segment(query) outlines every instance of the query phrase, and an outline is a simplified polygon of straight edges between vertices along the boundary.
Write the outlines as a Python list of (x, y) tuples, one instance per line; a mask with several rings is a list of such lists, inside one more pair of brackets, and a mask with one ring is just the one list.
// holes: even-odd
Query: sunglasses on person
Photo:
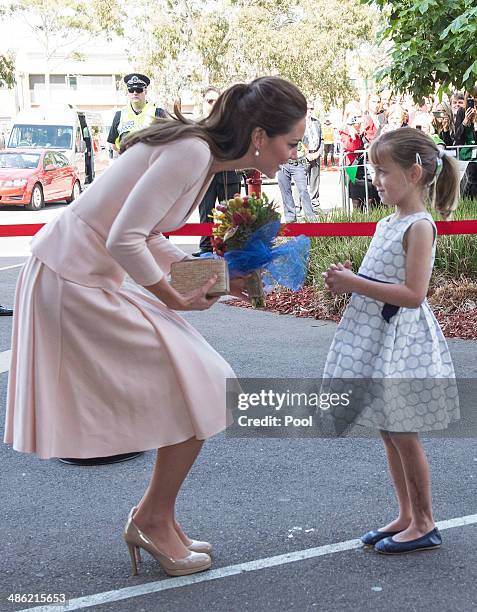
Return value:
[(143, 93), (144, 91), (144, 87), (140, 86), (135, 86), (131, 87), (128, 87), (128, 92), (131, 93)]

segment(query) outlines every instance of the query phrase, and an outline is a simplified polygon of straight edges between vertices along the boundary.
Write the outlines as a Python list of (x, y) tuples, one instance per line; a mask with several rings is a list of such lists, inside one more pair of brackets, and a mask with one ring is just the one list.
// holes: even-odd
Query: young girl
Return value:
[(324, 375), (327, 384), (344, 379), (369, 379), (361, 386), (370, 389), (380, 384), (380, 390), (367, 392), (371, 400), (363, 403), (354, 423), (380, 429), (399, 506), (399, 515), (389, 523), (362, 536), (363, 543), (382, 553), (393, 554), (440, 547), (442, 539), (433, 521), (428, 463), (419, 439), (419, 432), (443, 429), (459, 417), (458, 398), (452, 361), (446, 342), (426, 298), (435, 255), (436, 227), (424, 204), (429, 200), (444, 218), (448, 218), (456, 205), (459, 182), (456, 164), (421, 131), (410, 128), (402, 128), (379, 136), (370, 147), (370, 156), (375, 172), (373, 181), (384, 204), (395, 205), (397, 211), (379, 222), (374, 236), (357, 275), (350, 270), (351, 263), (333, 265), (323, 274), (327, 288), (335, 294), (353, 293), (350, 302), (338, 327), (327, 358)]

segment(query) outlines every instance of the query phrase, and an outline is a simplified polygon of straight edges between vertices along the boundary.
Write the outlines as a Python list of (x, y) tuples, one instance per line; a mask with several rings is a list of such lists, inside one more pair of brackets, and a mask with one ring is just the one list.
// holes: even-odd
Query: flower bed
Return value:
[[(477, 235), (447, 235), (438, 237), (436, 258), (433, 275), (430, 285), (428, 300), (446, 336), (467, 339), (477, 339)], [(349, 259), (353, 264), (353, 270), (357, 271), (371, 239), (364, 237), (344, 238), (340, 237), (317, 237), (312, 239), (307, 286), (296, 293), (280, 288), (266, 297), (265, 309), (276, 313), (326, 320), (339, 321), (348, 300), (347, 296), (332, 297), (330, 293), (324, 290), (321, 274), (330, 264)], [(388, 207), (372, 210), (369, 214), (353, 213), (351, 219), (341, 212), (333, 213), (323, 221), (376, 221), (392, 212)], [(455, 213), (455, 219), (477, 219), (477, 201), (463, 200)], [(246, 302), (227, 302), (238, 306), (247, 307)]]
[[(281, 314), (288, 314), (298, 317), (308, 317), (321, 320), (330, 320), (338, 323), (341, 317), (340, 309), (330, 308), (330, 299), (317, 292), (313, 288), (308, 286), (297, 292), (293, 292), (286, 289), (281, 289), (273, 292), (266, 297), (265, 310)], [(436, 316), (446, 337), (477, 340), (477, 304), (470, 299), (467, 302), (468, 309), (450, 311), (445, 307), (433, 305), (431, 297), (429, 300)], [(248, 303), (237, 300), (226, 300), (226, 304), (231, 306), (250, 307)], [(477, 285), (475, 289), (477, 294)]]

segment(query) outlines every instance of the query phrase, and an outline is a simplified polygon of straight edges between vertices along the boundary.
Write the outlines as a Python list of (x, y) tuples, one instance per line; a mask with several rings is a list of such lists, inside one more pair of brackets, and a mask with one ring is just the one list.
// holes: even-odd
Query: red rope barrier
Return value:
[[(377, 224), (373, 222), (354, 222), (352, 223), (296, 223), (282, 224), (281, 234), (285, 236), (296, 236), (300, 235), (313, 236), (340, 236), (344, 237), (357, 236), (373, 236)], [(463, 220), (461, 221), (438, 221), (436, 225), (440, 235), (454, 235), (461, 234), (466, 235), (477, 234), (477, 220)], [(0, 237), (33, 236), (42, 228), (44, 224), (16, 224), (12, 225), (0, 225)], [(165, 235), (178, 236), (212, 236), (212, 224), (189, 223), (174, 231), (165, 233)]]

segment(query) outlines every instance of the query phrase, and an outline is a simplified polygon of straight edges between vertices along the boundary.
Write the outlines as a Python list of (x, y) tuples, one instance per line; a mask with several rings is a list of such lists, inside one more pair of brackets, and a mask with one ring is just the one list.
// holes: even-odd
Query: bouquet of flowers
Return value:
[(275, 243), (280, 227), (280, 215), (274, 203), (269, 201), (265, 194), (258, 198), (255, 194), (242, 197), (237, 193), (235, 197), (219, 204), (212, 212), (214, 224), (212, 241), (215, 254), (226, 259), (231, 279), (235, 276), (248, 275), (247, 290), (254, 308), (265, 307), (264, 280), (268, 287), (278, 283), (297, 291), (303, 285), (306, 275), (309, 246), (309, 239), (303, 236), (287, 241), (279, 246)]

